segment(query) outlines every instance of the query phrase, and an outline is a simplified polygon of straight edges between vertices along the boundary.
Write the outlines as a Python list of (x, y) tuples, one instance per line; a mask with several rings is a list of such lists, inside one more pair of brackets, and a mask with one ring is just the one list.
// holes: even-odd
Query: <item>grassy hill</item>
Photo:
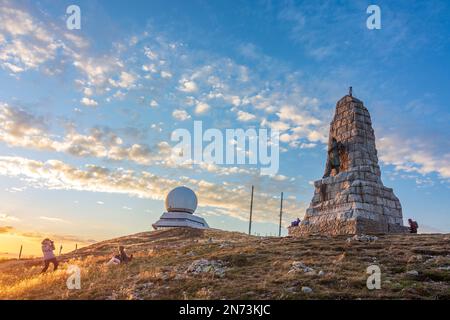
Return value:
[[(163, 231), (146, 232), (101, 242), (61, 256), (61, 266), (58, 271), (40, 275), (41, 260), (12, 260), (0, 262), (0, 299), (325, 299), (386, 299), (390, 298), (411, 299), (450, 299), (450, 235), (441, 234), (425, 235), (381, 235), (374, 241), (347, 241), (347, 237), (312, 236), (307, 238), (254, 237), (240, 233), (215, 230), (172, 229)], [(128, 253), (133, 253), (135, 258), (129, 264), (110, 266), (104, 265), (116, 251), (119, 244), (126, 246)], [(381, 290), (368, 290), (366, 286), (366, 268), (374, 263), (381, 268)], [(81, 290), (68, 290), (66, 286), (67, 268), (72, 263), (81, 267)]]

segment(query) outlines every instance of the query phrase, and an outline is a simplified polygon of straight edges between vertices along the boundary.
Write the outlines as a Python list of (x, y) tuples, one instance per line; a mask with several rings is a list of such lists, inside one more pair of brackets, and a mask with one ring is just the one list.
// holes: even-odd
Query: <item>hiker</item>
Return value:
[(127, 263), (131, 261), (133, 257), (133, 253), (129, 256), (126, 254), (125, 249), (123, 246), (119, 246), (119, 254), (118, 254), (111, 258), (111, 260), (106, 264), (108, 265), (124, 263)]
[(58, 262), (53, 252), (55, 249), (54, 242), (47, 238), (42, 241), (41, 246), (42, 244), (42, 250), (44, 258), (44, 267), (41, 272), (41, 273), (45, 273), (47, 270), (51, 262), (53, 265), (53, 271), (57, 270), (58, 264)]
[(299, 225), (301, 221), (298, 217), (296, 220), (291, 222), (291, 227), (294, 227), (299, 226)]
[(417, 231), (418, 227), (419, 227), (417, 222), (412, 220), (413, 219), (408, 219), (408, 221), (410, 228), (410, 233), (418, 234), (417, 233)]

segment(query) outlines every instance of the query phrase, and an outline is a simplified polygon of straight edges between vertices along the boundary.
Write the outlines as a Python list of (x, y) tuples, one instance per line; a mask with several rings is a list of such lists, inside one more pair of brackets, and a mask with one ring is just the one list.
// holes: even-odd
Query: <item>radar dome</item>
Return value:
[(170, 191), (167, 196), (165, 200), (165, 207), (168, 212), (187, 212), (193, 214), (197, 207), (197, 197), (195, 193), (190, 189), (186, 187), (182, 186), (181, 187), (177, 187)]

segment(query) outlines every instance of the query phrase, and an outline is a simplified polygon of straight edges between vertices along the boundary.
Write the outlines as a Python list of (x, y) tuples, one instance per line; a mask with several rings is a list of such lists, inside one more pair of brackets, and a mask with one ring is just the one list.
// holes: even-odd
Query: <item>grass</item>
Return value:
[[(241, 233), (213, 230), (174, 229), (142, 233), (99, 243), (62, 256), (59, 271), (39, 275), (42, 263), (39, 259), (23, 261), (12, 260), (0, 262), (0, 299), (448, 299), (450, 295), (450, 271), (438, 268), (450, 265), (450, 235), (381, 235), (377, 241), (369, 243), (355, 242), (346, 242), (347, 237), (269, 238), (248, 236)], [(202, 258), (212, 260), (222, 260), (226, 267), (225, 277), (221, 278), (210, 273), (200, 274), (186, 273), (187, 268), (194, 261)], [(106, 263), (114, 253), (119, 244), (126, 246), (129, 253), (133, 253), (135, 258), (130, 264), (106, 267)], [(366, 268), (372, 264), (376, 264), (381, 267), (382, 290), (368, 290), (366, 286)], [(66, 285), (68, 265), (78, 265), (81, 271), (81, 290), (68, 290)], [(300, 261), (315, 270), (316, 274), (307, 274), (302, 272), (289, 272), (293, 261)], [(303, 293), (301, 289), (304, 285), (313, 289), (313, 293)], [(405, 273), (409, 270), (418, 270), (419, 276), (410, 276)], [(321, 276), (317, 274), (321, 270), (325, 273)]]

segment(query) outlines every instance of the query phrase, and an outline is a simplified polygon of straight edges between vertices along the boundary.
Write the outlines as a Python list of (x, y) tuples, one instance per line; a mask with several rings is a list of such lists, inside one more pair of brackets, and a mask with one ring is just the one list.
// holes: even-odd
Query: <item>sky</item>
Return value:
[[(255, 186), (253, 234), (274, 235), (278, 233), (280, 193), (284, 192), (283, 235), (290, 220), (303, 216), (313, 194), (312, 182), (322, 177), (325, 165), (327, 136), (336, 103), (352, 85), (354, 96), (362, 100), (371, 114), (384, 185), (392, 188), (401, 201), (404, 219), (415, 218), (424, 232), (450, 232), (450, 144), (449, 140), (450, 62), (450, 3), (446, 1), (174, 1), (12, 1), (0, 0), (0, 254), (16, 254), (22, 244), (24, 255), (39, 254), (39, 241), (49, 235), (64, 252), (97, 241), (148, 230), (164, 211), (164, 196), (175, 186), (184, 185), (197, 192), (199, 205), (196, 214), (205, 218), (211, 227), (247, 232), (251, 186)], [(177, 128), (193, 131), (194, 121), (202, 121), (203, 129), (249, 128), (279, 130), (279, 171), (272, 175), (263, 175), (259, 164), (180, 164), (174, 160), (172, 134)], [(381, 29), (367, 29), (367, 7), (373, 3), (380, 7)], [(80, 7), (81, 29), (68, 29), (66, 8), (72, 4)]]

